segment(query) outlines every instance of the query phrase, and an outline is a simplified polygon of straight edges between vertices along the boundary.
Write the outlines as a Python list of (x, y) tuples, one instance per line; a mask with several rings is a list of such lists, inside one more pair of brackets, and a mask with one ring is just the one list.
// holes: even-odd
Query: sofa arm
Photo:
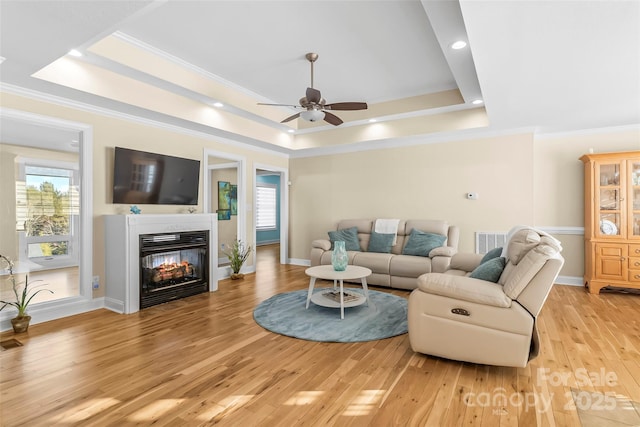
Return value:
[(312, 248), (316, 248), (321, 249), (327, 251), (331, 249), (331, 242), (328, 240), (323, 239), (319, 239), (317, 240), (313, 240), (312, 243)]
[(451, 258), (451, 262), (448, 267), (449, 270), (459, 270), (467, 272), (471, 272), (477, 267), (484, 256), (483, 254), (467, 253), (457, 253)]
[(437, 247), (430, 251), (429, 253), (429, 257), (432, 258), (436, 256), (444, 256), (451, 257), (457, 253), (457, 249), (453, 247), (447, 246), (440, 246), (442, 247)]
[(457, 249), (453, 247), (444, 246), (435, 248), (428, 254), (431, 259), (431, 271), (441, 273), (446, 271), (450, 263), (452, 256), (457, 253)]

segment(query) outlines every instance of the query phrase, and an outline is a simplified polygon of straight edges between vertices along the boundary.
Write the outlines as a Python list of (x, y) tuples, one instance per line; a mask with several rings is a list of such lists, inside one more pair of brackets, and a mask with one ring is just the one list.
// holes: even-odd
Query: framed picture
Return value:
[(230, 194), (230, 207), (231, 215), (237, 215), (237, 185), (231, 185)]
[(218, 220), (230, 220), (231, 205), (231, 201), (230, 197), (231, 193), (231, 186), (229, 182), (223, 181), (218, 181)]

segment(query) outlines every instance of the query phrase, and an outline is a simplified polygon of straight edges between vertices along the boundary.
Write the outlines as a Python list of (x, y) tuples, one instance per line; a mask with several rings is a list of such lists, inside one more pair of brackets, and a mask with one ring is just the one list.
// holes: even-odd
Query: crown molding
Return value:
[(608, 127), (585, 129), (575, 130), (560, 132), (545, 132), (539, 131), (535, 133), (535, 139), (541, 139), (539, 140), (569, 137), (598, 135), (608, 133), (616, 133), (632, 131), (640, 131), (640, 124), (630, 124), (632, 125), (627, 125)]
[[(223, 136), (219, 136), (167, 123), (109, 109), (92, 105), (45, 93), (5, 83), (0, 83), (0, 92), (3, 92), (53, 104), (104, 116), (114, 118), (167, 130), (220, 143), (234, 147), (277, 156), (287, 158), (289, 157), (291, 150), (286, 148), (276, 146), (272, 149), (258, 146)], [(262, 141), (255, 141), (264, 144), (269, 144)]]
[(478, 128), (459, 131), (452, 131), (427, 134), (415, 135), (408, 137), (392, 138), (361, 142), (336, 146), (302, 149), (292, 152), (290, 158), (302, 158), (358, 152), (385, 149), (451, 142), (460, 142), (475, 139), (489, 138), (512, 135), (525, 134), (533, 134), (534, 128), (524, 128), (503, 130), (488, 128)]

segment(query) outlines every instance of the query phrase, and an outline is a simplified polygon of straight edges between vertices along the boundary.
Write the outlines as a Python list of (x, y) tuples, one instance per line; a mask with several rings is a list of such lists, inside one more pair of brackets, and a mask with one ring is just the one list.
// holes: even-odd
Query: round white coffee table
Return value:
[[(310, 278), (306, 307), (308, 310), (310, 302), (322, 306), (334, 308), (340, 308), (341, 319), (344, 319), (344, 308), (357, 306), (365, 303), (369, 303), (368, 289), (366, 279), (372, 272), (370, 269), (358, 266), (348, 265), (345, 271), (335, 271), (332, 265), (322, 265), (308, 268), (305, 272)], [(324, 292), (313, 293), (315, 285), (316, 279), (334, 280), (334, 291), (338, 293), (337, 286), (339, 280), (339, 300), (331, 298), (336, 294), (326, 297)], [(354, 292), (349, 292), (345, 293), (343, 285), (343, 280), (355, 280), (360, 278), (364, 293), (364, 298), (360, 293)], [(346, 294), (347, 296), (347, 302), (343, 301)]]

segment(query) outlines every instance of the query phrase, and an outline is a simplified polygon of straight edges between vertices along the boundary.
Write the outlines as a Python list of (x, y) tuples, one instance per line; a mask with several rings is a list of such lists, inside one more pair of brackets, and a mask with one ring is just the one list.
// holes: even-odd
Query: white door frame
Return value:
[[(94, 299), (92, 286), (93, 268), (93, 158), (93, 126), (84, 123), (71, 121), (24, 111), (0, 107), (0, 116), (22, 121), (29, 124), (79, 132), (79, 156), (81, 192), (80, 203), (81, 208), (80, 219), (79, 290), (79, 296), (38, 303), (30, 307), (29, 313), (32, 317), (32, 323), (39, 323), (89, 311), (103, 307), (103, 299), (99, 298)], [(6, 330), (11, 328), (10, 318), (16, 314), (10, 310), (3, 310), (0, 314), (0, 330)], [(104, 287), (104, 277), (100, 282)]]
[[(203, 213), (212, 213), (210, 196), (212, 190), (211, 175), (211, 171), (217, 169), (226, 169), (236, 167), (238, 188), (237, 200), (238, 204), (237, 225), (237, 234), (239, 240), (246, 242), (246, 213), (248, 209), (245, 202), (247, 193), (246, 188), (246, 157), (211, 149), (205, 148), (203, 154), (203, 167), (205, 176), (203, 192)], [(229, 163), (219, 164), (220, 163), (209, 164), (209, 157), (214, 157), (229, 160)], [(217, 279), (224, 278), (228, 271), (228, 267), (218, 268)], [(255, 256), (254, 258), (254, 266), (249, 269), (255, 270)], [(216, 239), (218, 234), (216, 230)], [(218, 241), (215, 245), (219, 245)]]
[[(253, 206), (256, 207), (256, 191), (258, 170), (264, 170), (275, 173), (280, 175), (280, 262), (282, 264), (289, 264), (288, 253), (288, 229), (289, 221), (288, 217), (289, 209), (289, 190), (288, 169), (270, 165), (258, 163), (254, 163), (253, 174), (254, 189), (253, 194)], [(257, 242), (257, 233), (254, 214), (254, 220), (252, 224), (253, 230), (254, 242)]]

